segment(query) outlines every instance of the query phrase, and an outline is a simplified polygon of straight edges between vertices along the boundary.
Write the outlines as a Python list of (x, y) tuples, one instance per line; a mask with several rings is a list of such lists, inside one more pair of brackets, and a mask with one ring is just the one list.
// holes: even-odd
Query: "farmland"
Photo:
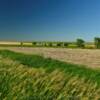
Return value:
[(47, 58), (49, 57), (55, 59), (66, 62), (70, 62), (71, 63), (85, 65), (92, 68), (100, 68), (100, 50), (98, 49), (91, 49), (93, 50), (89, 49), (76, 49), (60, 48), (51, 48), (35, 47), (36, 48), (29, 47), (31, 48), (27, 47), (1, 47), (0, 49), (4, 49), (13, 50), (11, 51), (19, 52), (27, 54), (35, 54), (43, 56)]
[(0, 96), (1, 100), (67, 100), (77, 99), (82, 100), (98, 100), (100, 97), (100, 74), (100, 70), (95, 70), (88, 68), (85, 67), (81, 65), (72, 64), (63, 62), (56, 60), (51, 59), (49, 58), (45, 58), (41, 56), (25, 54), (12, 52), (12, 51), (5, 50), (1, 50), (0, 53)]
[(0, 100), (100, 100), (100, 9), (100, 0), (1, 0), (0, 3)]
[(24, 43), (25, 46), (16, 46), (16, 44), (13, 44), (15, 46), (11, 46), (12, 44), (8, 43), (8, 47), (7, 45), (2, 45), (0, 48), (0, 100), (74, 100), (99, 100), (100, 98), (100, 50), (98, 49), (89, 49), (73, 48), (51, 47), (30, 47), (28, 46), (32, 44)]

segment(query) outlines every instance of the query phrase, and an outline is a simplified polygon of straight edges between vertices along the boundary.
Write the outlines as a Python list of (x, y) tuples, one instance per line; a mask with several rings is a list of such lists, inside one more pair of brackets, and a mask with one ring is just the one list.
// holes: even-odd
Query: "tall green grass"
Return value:
[(29, 55), (20, 53), (16, 53), (12, 51), (6, 50), (2, 50), (0, 51), (0, 55), (1, 55), (6, 58), (7, 57), (16, 61), (19, 61), (21, 64), (37, 68), (45, 68), (47, 72), (50, 72), (54, 70), (55, 69), (59, 69), (65, 72), (66, 73), (71, 73), (74, 75), (72, 76), (77, 75), (80, 77), (84, 77), (88, 79), (90, 79), (90, 80), (95, 82), (96, 81), (99, 85), (100, 83), (100, 70), (95, 70), (88, 68), (85, 66), (73, 64), (63, 62), (56, 60), (54, 60), (50, 58), (45, 58), (41, 56), (35, 55)]
[(0, 100), (99, 100), (100, 98), (100, 70), (94, 70), (87, 68), (84, 66), (72, 64), (67, 63), (55, 60), (49, 58), (45, 58), (40, 56), (34, 55), (28, 55), (14, 52), (6, 50), (2, 50), (1, 52), (0, 50)]
[(46, 69), (40, 68), (30, 68), (19, 63), (18, 62), (3, 58), (0, 63), (0, 100), (97, 100), (100, 98), (99, 93), (100, 93), (100, 89), (96, 82), (95, 84), (88, 79), (86, 82), (86, 79), (78, 76), (73, 76), (72, 73), (66, 73), (66, 74), (62, 71), (56, 69), (49, 73), (44, 70)]

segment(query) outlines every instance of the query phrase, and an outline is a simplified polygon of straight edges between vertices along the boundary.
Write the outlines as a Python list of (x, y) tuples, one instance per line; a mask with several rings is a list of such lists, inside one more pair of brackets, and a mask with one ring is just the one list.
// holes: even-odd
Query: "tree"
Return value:
[(76, 43), (78, 47), (84, 48), (85, 44), (84, 43), (86, 42), (82, 39), (77, 39)]
[(64, 46), (66, 47), (70, 44), (68, 42), (64, 42), (63, 45)]
[(36, 45), (38, 43), (36, 42), (32, 42), (33, 45)]
[(23, 42), (20, 42), (20, 45), (23, 46)]
[(46, 41), (45, 43), (44, 41), (43, 46), (46, 47), (47, 45)]
[(57, 42), (57, 46), (60, 47), (62, 46), (62, 42)]
[(50, 47), (54, 46), (53, 45), (52, 42), (48, 43), (49, 48)]
[(94, 39), (95, 45), (96, 48), (100, 48), (100, 38), (99, 37), (95, 37)]

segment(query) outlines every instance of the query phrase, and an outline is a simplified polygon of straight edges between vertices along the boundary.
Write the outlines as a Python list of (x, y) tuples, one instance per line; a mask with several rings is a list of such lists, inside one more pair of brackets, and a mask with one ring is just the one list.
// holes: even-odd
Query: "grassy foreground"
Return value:
[(62, 62), (55, 60), (53, 60), (49, 58), (45, 58), (40, 56), (34, 55), (27, 55), (19, 53), (11, 52), (12, 51), (2, 50), (4, 51), (0, 51), (0, 96), (0, 100), (99, 100), (100, 98), (100, 72), (99, 70), (95, 70), (89, 69), (84, 66), (80, 66), (72, 64)]

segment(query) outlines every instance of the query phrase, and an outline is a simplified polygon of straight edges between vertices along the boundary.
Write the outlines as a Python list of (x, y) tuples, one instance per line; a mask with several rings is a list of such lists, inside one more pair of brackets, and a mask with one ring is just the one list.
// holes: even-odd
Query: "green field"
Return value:
[(99, 100), (100, 98), (100, 70), (95, 70), (87, 68), (84, 66), (72, 64), (67, 63), (55, 60), (49, 58), (45, 58), (40, 56), (34, 55), (27, 55), (6, 50), (1, 50), (0, 53), (0, 100)]

